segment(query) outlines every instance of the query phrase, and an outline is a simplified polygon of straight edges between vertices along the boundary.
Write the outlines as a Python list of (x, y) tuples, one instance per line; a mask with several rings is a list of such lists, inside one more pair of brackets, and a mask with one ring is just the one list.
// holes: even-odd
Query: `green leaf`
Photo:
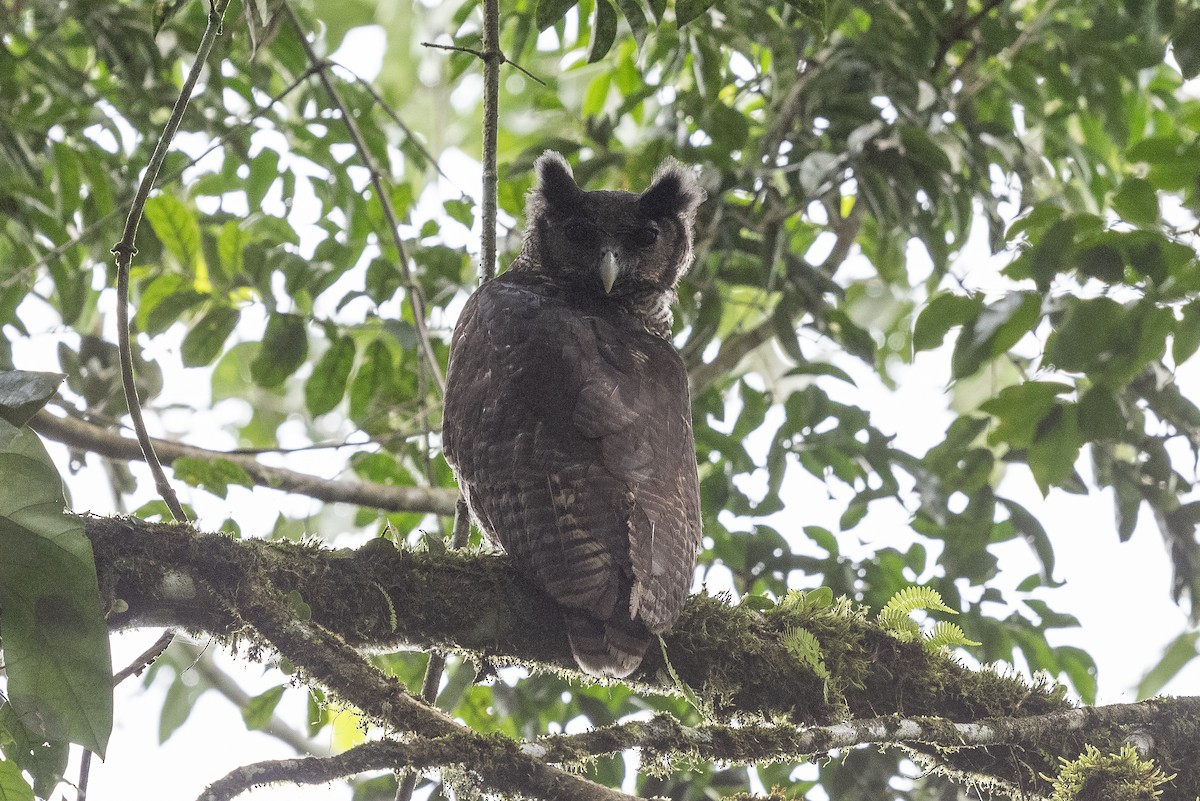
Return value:
[(34, 801), (33, 789), (23, 777), (21, 768), (13, 761), (0, 761), (0, 801)]
[(538, 31), (542, 31), (563, 20), (567, 12), (577, 4), (578, 0), (538, 0), (535, 15), (535, 20)]
[(647, 35), (648, 27), (646, 15), (642, 5), (638, 0), (616, 0), (616, 3), (629, 26), (639, 49), (643, 46)]
[(349, 377), (355, 361), (356, 349), (353, 339), (348, 336), (341, 336), (334, 340), (316, 364), (310, 377), (305, 384), (305, 403), (311, 415), (316, 416), (332, 411), (341, 400), (345, 393)]
[(964, 328), (957, 341), (952, 358), (952, 376), (957, 380), (974, 374), (984, 363), (1005, 352), (1014, 345), (1037, 324), (1041, 316), (1041, 294), (1034, 292), (1012, 292), (997, 302), (985, 306), (976, 318)]
[(612, 77), (611, 72), (607, 72), (598, 75), (589, 82), (581, 105), (581, 114), (587, 117), (598, 115), (603, 109), (609, 93)]
[(243, 706), (241, 711), (243, 719), (248, 730), (264, 730), (270, 722), (272, 716), (288, 685), (278, 685), (252, 698)]
[(1096, 665), (1090, 654), (1083, 650), (1072, 646), (1061, 646), (1054, 649), (1054, 653), (1061, 668), (1067, 675), (1075, 688), (1084, 704), (1091, 705), (1095, 703), (1097, 684), (1096, 678), (1097, 670)]
[(209, 366), (222, 353), (225, 343), (241, 318), (240, 311), (230, 306), (219, 305), (212, 308), (195, 321), (181, 343), (181, 362), (187, 367)]
[(1040, 574), (1044, 583), (1052, 577), (1055, 564), (1055, 558), (1051, 541), (1044, 527), (1024, 506), (1014, 501), (998, 497), (997, 500), (1007, 511), (1014, 528), (1028, 543), (1037, 555), (1041, 565)]
[(232, 484), (247, 487), (254, 487), (254, 481), (244, 468), (228, 459), (218, 458), (211, 459), (192, 457), (179, 457), (173, 461), (171, 467), (176, 477), (192, 486), (201, 487), (222, 498), (226, 497), (228, 486)]
[(222, 225), (217, 242), (219, 260), (223, 274), (228, 277), (234, 277), (240, 275), (244, 270), (244, 251), (251, 238), (247, 232), (242, 230), (237, 222), (230, 220)]
[(396, 380), (396, 369), (391, 350), (381, 339), (375, 339), (366, 347), (363, 358), (351, 384), (350, 393), (350, 419), (361, 427), (368, 430), (379, 423), (372, 418), (372, 411), (384, 402), (393, 390)]
[(849, 531), (858, 525), (865, 516), (868, 510), (868, 504), (856, 498), (856, 499), (850, 502), (839, 520), (839, 526), (841, 531)]
[(1127, 178), (1112, 199), (1112, 207), (1124, 219), (1137, 225), (1151, 226), (1157, 223), (1159, 218), (1159, 205), (1155, 188), (1147, 181), (1140, 178)]
[(1177, 367), (1192, 357), (1200, 346), (1200, 300), (1193, 300), (1184, 306), (1182, 310), (1181, 319), (1177, 321), (1174, 332), (1172, 346), (1172, 357)]
[(918, 352), (935, 348), (941, 345), (947, 333), (954, 327), (963, 325), (977, 316), (983, 304), (981, 296), (977, 295), (966, 296), (947, 292), (938, 295), (931, 299), (920, 312), (914, 325), (913, 336), (913, 351)]
[(14, 763), (33, 777), (33, 788), (39, 798), (49, 798), (67, 770), (69, 750), (67, 740), (47, 740), (44, 734), (30, 731), (13, 709), (10, 703), (0, 701), (0, 748), (10, 763)]
[(256, 383), (264, 387), (277, 387), (303, 364), (307, 356), (308, 344), (304, 319), (297, 315), (276, 313), (270, 316), (262, 339), (261, 348), (251, 364), (251, 374)]
[(1047, 415), (1027, 453), (1027, 461), (1036, 482), (1043, 495), (1047, 494), (1052, 486), (1062, 485), (1072, 477), (1082, 441), (1078, 426), (1078, 413), (1075, 405), (1059, 405)]
[(807, 361), (785, 372), (784, 376), (811, 375), (824, 375), (836, 378), (853, 386), (858, 386), (853, 378), (844, 370), (834, 365), (826, 363), (808, 362)]
[(738, 606), (755, 610), (756, 611), (764, 611), (772, 609), (776, 606), (776, 601), (772, 598), (762, 595), (745, 595), (739, 603)]
[(1124, 267), (1124, 260), (1120, 251), (1115, 247), (1104, 244), (1097, 244), (1085, 248), (1078, 252), (1074, 260), (1076, 269), (1085, 276), (1095, 278), (1106, 283), (1117, 284), (1122, 282), (1125, 274)]
[(1039, 425), (1056, 404), (1058, 396), (1073, 391), (1073, 387), (1064, 383), (1028, 381), (1004, 389), (995, 397), (980, 405), (981, 410), (997, 417), (1001, 422), (989, 432), (988, 439), (989, 444), (1007, 443), (1013, 449), (1025, 448), (1034, 441)]
[(1185, 80), (1191, 80), (1200, 75), (1200, 8), (1194, 8), (1180, 21), (1176, 23), (1176, 34), (1172, 40), (1173, 53)]
[(103, 757), (113, 725), (112, 670), (108, 638), (90, 545), (80, 519), (65, 513), (62, 483), (40, 440), (31, 431), (0, 423), (0, 498), (0, 615), (9, 698), (18, 717), (50, 739), (75, 742)]
[(17, 427), (22, 426), (53, 397), (57, 394), (58, 388), (66, 376), (60, 373), (17, 371), (0, 371), (0, 418)]
[(677, 24), (681, 29), (700, 16), (711, 7), (715, 4), (716, 0), (677, 0), (675, 8)]
[(1100, 354), (1107, 352), (1121, 339), (1125, 329), (1125, 310), (1120, 304), (1109, 298), (1102, 297), (1085, 299), (1073, 298), (1067, 301), (1067, 310), (1058, 328), (1048, 341), (1043, 357), (1044, 361), (1066, 371), (1083, 372), (1095, 363)]
[(1079, 405), (1079, 428), (1084, 438), (1089, 441), (1111, 440), (1118, 441), (1122, 439), (1128, 427), (1128, 423), (1112, 391), (1105, 387), (1097, 385), (1088, 389), (1081, 399)]
[(169, 194), (159, 194), (147, 200), (145, 207), (145, 217), (150, 223), (156, 235), (165, 248), (177, 259), (181, 266), (190, 271), (197, 266), (201, 243), (200, 226), (193, 212), (181, 201)]
[(1167, 647), (1158, 663), (1143, 677), (1137, 688), (1137, 696), (1138, 700), (1150, 698), (1155, 695), (1173, 678), (1200, 653), (1197, 647), (1197, 642), (1200, 638), (1200, 632), (1185, 632), (1176, 637)]
[(587, 59), (588, 63), (593, 63), (603, 58), (610, 50), (616, 35), (617, 23), (617, 14), (608, 0), (595, 0), (595, 12), (593, 18), (590, 44)]
[[(1074, 240), (1075, 232), (1075, 221), (1071, 219), (1063, 219), (1054, 223), (1036, 243), (1029, 253), (1029, 277), (1033, 278), (1040, 292), (1046, 292), (1054, 278), (1066, 267), (1066, 259)], [(1004, 272), (1008, 274), (1007, 268)]]
[(279, 166), (280, 155), (272, 149), (265, 148), (250, 160), (249, 166), (250, 172), (246, 185), (247, 199), (250, 209), (257, 210), (261, 208), (266, 196), (276, 179), (280, 177)]

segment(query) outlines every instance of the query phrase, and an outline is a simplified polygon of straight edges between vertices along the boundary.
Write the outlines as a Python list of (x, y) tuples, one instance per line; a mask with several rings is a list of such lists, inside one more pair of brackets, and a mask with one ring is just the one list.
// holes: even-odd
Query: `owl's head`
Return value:
[(583, 191), (576, 183), (567, 161), (559, 154), (549, 150), (536, 161), (537, 183), (527, 199), (527, 232), (523, 254), (526, 267), (567, 280), (585, 292), (618, 299), (670, 294), (691, 262), (694, 213), (706, 195), (691, 171), (672, 159), (659, 167), (649, 188), (640, 194), (621, 191)]

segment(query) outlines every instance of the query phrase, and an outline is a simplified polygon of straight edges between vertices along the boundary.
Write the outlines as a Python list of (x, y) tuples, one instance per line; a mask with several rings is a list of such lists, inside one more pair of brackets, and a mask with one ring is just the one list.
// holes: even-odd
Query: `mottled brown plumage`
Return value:
[(443, 435), (444, 448), (480, 528), (509, 552), (517, 565), (563, 607), (573, 653), (582, 669), (594, 675), (624, 677), (638, 666), (652, 637), (669, 629), (677, 618), (690, 587), (701, 532), (695, 455), (686, 371), (670, 340), (674, 287), (691, 260), (692, 219), (703, 194), (691, 172), (672, 162), (662, 167), (645, 193), (579, 190), (563, 157), (549, 151), (536, 162), (538, 181), (527, 202), (527, 234), (521, 255), (502, 276), (482, 286), (468, 301), (455, 330), (447, 381)]

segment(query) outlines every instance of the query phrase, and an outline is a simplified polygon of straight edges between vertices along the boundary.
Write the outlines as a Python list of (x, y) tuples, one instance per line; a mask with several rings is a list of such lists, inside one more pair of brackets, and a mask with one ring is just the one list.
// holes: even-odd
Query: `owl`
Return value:
[(623, 678), (637, 669), (652, 638), (671, 629), (689, 592), (701, 533), (697, 471), (686, 369), (670, 340), (675, 286), (692, 259), (693, 219), (704, 194), (692, 172), (673, 161), (663, 164), (644, 193), (580, 190), (563, 156), (548, 151), (536, 161), (537, 182), (526, 201), (527, 226), (522, 251), (504, 274), (480, 287), (467, 302), (454, 331), (447, 377), (443, 430), (444, 451), (480, 529), (510, 554), (515, 566), (562, 607), (572, 652), (582, 671), (597, 676)]

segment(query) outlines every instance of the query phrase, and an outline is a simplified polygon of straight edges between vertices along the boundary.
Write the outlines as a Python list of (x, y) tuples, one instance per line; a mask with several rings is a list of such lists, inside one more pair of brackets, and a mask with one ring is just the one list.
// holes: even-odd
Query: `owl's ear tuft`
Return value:
[(673, 159), (669, 159), (657, 171), (650, 187), (640, 196), (639, 203), (642, 211), (651, 217), (658, 218), (678, 215), (691, 216), (707, 195), (700, 186), (693, 171)]
[(561, 154), (548, 150), (537, 159), (535, 166), (537, 181), (535, 191), (549, 207), (570, 205), (577, 197), (581, 191), (574, 181), (573, 174), (567, 161)]

